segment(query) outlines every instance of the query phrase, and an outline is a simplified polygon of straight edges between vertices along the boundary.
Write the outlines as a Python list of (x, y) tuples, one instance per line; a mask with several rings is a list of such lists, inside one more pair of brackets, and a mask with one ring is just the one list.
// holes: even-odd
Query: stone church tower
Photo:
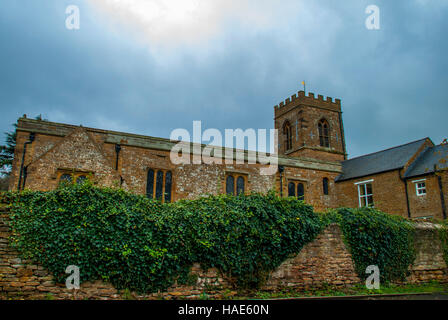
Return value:
[(315, 98), (313, 92), (306, 95), (304, 91), (299, 91), (298, 95), (294, 95), (278, 105), (274, 107), (275, 111), (275, 128), (278, 129), (279, 139), (279, 154), (291, 157), (300, 157), (328, 161), (342, 161), (346, 159), (346, 151), (344, 131), (342, 119), (341, 102), (339, 99), (333, 100), (330, 96), (324, 100), (322, 94)]

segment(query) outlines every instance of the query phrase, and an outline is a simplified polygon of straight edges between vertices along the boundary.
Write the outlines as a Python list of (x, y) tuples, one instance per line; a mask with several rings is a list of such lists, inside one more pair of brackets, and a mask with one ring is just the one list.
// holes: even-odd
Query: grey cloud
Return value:
[[(165, 137), (175, 128), (191, 128), (193, 120), (202, 120), (206, 128), (273, 128), (273, 106), (299, 89), (301, 80), (307, 80), (308, 88), (313, 92), (342, 99), (348, 151), (352, 157), (429, 136), (437, 143), (446, 138), (447, 97), (447, 44), (444, 33), (448, 28), (448, 7), (440, 2), (404, 1), (376, 1), (381, 10), (381, 31), (369, 31), (364, 28), (365, 7), (373, 1), (298, 1), (296, 11), (289, 1), (288, 11), (268, 28), (255, 29), (244, 25), (234, 24), (226, 26), (223, 33), (196, 46), (181, 45), (161, 49), (137, 39), (125, 29), (112, 33), (83, 1), (31, 1), (19, 6), (15, 0), (4, 0), (0, 14), (0, 59), (2, 66), (0, 82), (1, 128), (5, 131), (24, 113), (34, 116), (41, 113), (50, 120)], [(80, 31), (69, 31), (64, 28), (64, 11), (67, 4), (80, 4), (82, 16)], [(280, 5), (279, 1), (272, 1), (273, 5)]]

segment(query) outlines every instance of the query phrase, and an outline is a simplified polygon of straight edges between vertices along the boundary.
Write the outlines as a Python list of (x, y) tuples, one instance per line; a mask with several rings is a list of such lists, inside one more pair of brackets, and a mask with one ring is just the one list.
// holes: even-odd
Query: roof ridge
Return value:
[(425, 138), (417, 140), (407, 143), (397, 146), (385, 149), (367, 154), (363, 155), (353, 158), (343, 161), (345, 162), (361, 158), (369, 156), (383, 152), (406, 146), (412, 144), (422, 141), (427, 140), (425, 139), (430, 139), (429, 137), (425, 137)]

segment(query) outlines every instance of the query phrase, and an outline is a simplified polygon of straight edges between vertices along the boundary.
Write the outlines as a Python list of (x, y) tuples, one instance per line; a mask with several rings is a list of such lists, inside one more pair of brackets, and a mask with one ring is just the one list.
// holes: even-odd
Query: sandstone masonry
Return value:
[[(66, 289), (65, 284), (55, 283), (53, 276), (41, 266), (31, 261), (22, 259), (17, 251), (10, 246), (10, 233), (8, 212), (4, 207), (0, 207), (0, 298), (49, 299), (99, 299), (103, 300), (132, 298), (137, 299), (196, 299), (205, 294), (211, 298), (221, 298), (237, 294), (234, 279), (228, 278), (222, 275), (215, 269), (203, 271), (199, 263), (193, 266), (191, 272), (192, 283), (185, 285), (174, 285), (166, 291), (148, 295), (141, 295), (116, 290), (111, 284), (100, 281), (82, 283), (80, 290), (72, 290)], [(340, 228), (336, 225), (331, 225), (314, 240), (304, 247), (298, 255), (287, 260), (276, 270), (271, 274), (260, 290), (269, 291), (278, 291), (286, 289), (303, 290), (317, 289), (324, 287), (348, 287), (362, 283), (355, 272), (351, 254), (343, 242)], [(443, 257), (442, 247), (438, 235), (437, 226), (425, 222), (417, 228), (416, 241), (417, 258), (411, 268), (412, 273), (406, 282), (411, 283), (423, 283), (431, 281), (448, 282), (448, 269)]]

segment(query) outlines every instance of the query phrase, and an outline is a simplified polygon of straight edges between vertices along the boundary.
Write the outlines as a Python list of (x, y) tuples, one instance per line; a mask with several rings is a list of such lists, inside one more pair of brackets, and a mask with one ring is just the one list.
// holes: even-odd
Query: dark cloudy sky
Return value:
[[(191, 129), (193, 120), (202, 120), (204, 128), (273, 128), (273, 106), (300, 89), (302, 80), (306, 80), (308, 90), (315, 93), (342, 99), (347, 147), (351, 157), (427, 137), (438, 143), (448, 136), (447, 124), (448, 108), (448, 0), (280, 0), (69, 0), (2, 0), (0, 6), (0, 104), (1, 108), (0, 129), (7, 131), (20, 115), (26, 114), (31, 117), (41, 114), (48, 120), (169, 138), (172, 129), (180, 128)], [(367, 30), (365, 9), (372, 3), (381, 9), (381, 30)], [(80, 30), (68, 30), (65, 25), (66, 7), (72, 4), (80, 7)]]

